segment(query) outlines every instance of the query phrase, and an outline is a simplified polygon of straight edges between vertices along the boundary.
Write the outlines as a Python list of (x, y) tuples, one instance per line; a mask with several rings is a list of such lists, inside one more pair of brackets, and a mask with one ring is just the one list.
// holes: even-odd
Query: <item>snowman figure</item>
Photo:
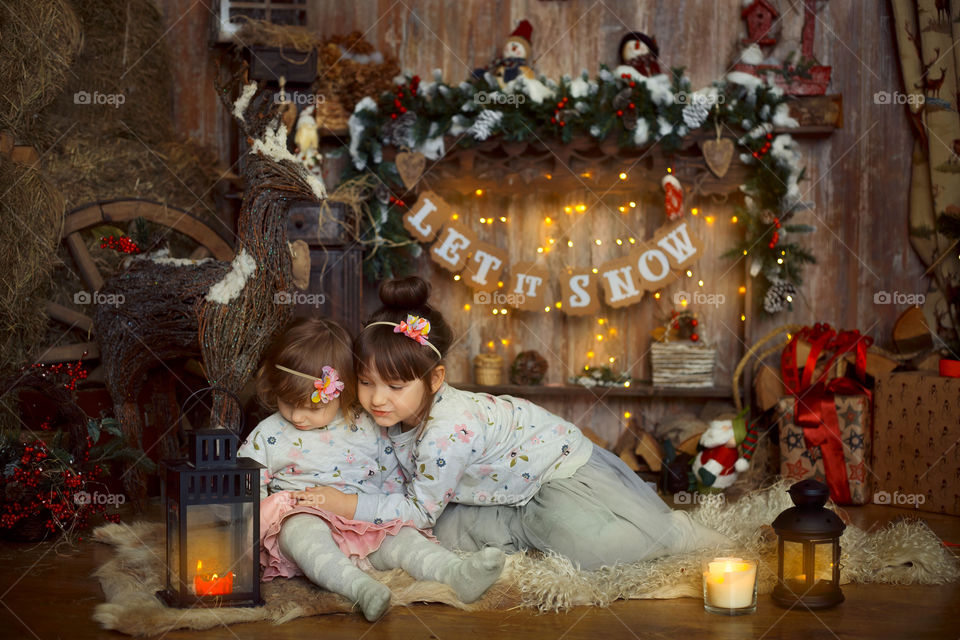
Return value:
[[(718, 493), (732, 485), (736, 480), (738, 472), (746, 471), (756, 443), (756, 432), (752, 430), (748, 433), (744, 419), (733, 416), (725, 416), (712, 420), (700, 439), (698, 446), (698, 455), (694, 458), (692, 468), (698, 490), (702, 493)], [(744, 455), (738, 454), (738, 446), (744, 442)]]
[(521, 76), (527, 79), (535, 80), (534, 70), (528, 66), (528, 60), (532, 53), (532, 26), (529, 21), (523, 19), (505, 42), (500, 57), (493, 60), (488, 68), (475, 69), (472, 75), (476, 78), (482, 78), (488, 69), (496, 79), (501, 89)]
[(661, 70), (659, 64), (659, 48), (655, 38), (639, 32), (629, 32), (621, 39), (619, 51), (620, 64), (631, 67), (641, 75), (647, 77), (660, 74)]

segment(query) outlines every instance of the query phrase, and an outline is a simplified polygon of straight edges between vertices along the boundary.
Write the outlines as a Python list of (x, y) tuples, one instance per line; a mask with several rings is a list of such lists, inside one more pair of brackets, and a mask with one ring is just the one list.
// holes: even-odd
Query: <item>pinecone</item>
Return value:
[(699, 102), (686, 105), (682, 112), (683, 119), (688, 128), (692, 130), (700, 127), (707, 120), (709, 113), (708, 107)]
[(408, 111), (395, 120), (388, 122), (384, 127), (384, 132), (391, 145), (397, 148), (412, 148), (414, 145), (413, 132), (412, 130), (417, 118), (416, 114), (412, 111)]
[(790, 304), (797, 293), (796, 287), (791, 282), (776, 282), (771, 285), (764, 298), (763, 307), (766, 312), (770, 314), (781, 312), (786, 304)]

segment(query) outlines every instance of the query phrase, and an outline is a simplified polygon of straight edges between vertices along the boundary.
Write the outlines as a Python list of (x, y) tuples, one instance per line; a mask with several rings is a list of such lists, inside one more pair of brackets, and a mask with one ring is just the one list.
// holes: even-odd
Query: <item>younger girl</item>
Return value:
[(683, 512), (674, 512), (613, 453), (592, 445), (576, 426), (524, 399), (461, 391), (444, 383), (443, 357), (451, 346), (452, 334), (441, 314), (427, 305), (429, 287), (417, 277), (383, 283), (380, 289), (382, 305), (354, 342), (359, 401), (375, 423), (386, 428), (407, 481), (405, 494), (362, 494), (348, 496), (330, 487), (323, 490), (328, 510), (366, 522), (397, 514), (421, 527), (435, 526), (434, 532), (445, 546), (468, 550), (493, 545), (506, 550), (537, 549), (560, 553), (586, 569), (729, 543), (727, 538), (698, 524)]
[(303, 574), (313, 582), (352, 600), (370, 622), (380, 617), (389, 606), (391, 591), (356, 567), (350, 558), (366, 559), (377, 569), (403, 568), (415, 578), (444, 582), (452, 587), (463, 602), (476, 601), (499, 576), (504, 560), (502, 551), (492, 548), (461, 558), (424, 537), (398, 510), (384, 509), (382, 515), (370, 521), (357, 521), (336, 515), (324, 509), (322, 497), (310, 491), (321, 485), (333, 485), (347, 494), (379, 494), (403, 490), (391, 446), (376, 425), (357, 426), (343, 415), (356, 398), (349, 333), (332, 321), (319, 319), (296, 319), (272, 344), (256, 377), (260, 400), (278, 411), (258, 424), (237, 453), (266, 465), (261, 477), (261, 562), (264, 580)]

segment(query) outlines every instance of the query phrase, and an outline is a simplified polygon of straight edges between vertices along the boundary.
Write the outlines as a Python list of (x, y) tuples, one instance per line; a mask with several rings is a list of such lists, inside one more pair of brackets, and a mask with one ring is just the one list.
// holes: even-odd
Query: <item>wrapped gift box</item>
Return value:
[[(870, 399), (865, 395), (833, 395), (842, 451), (843, 469), (849, 488), (850, 500), (841, 500), (831, 486), (831, 499), (838, 503), (864, 504), (870, 501), (872, 476), (868, 467), (871, 448), (871, 412)], [(777, 406), (779, 421), (781, 464), (781, 474), (793, 483), (810, 477), (829, 485), (821, 446), (810, 446), (803, 428), (795, 422), (795, 397), (787, 396), (780, 399)]]
[(875, 394), (875, 421), (876, 427), (873, 471), (877, 475), (874, 503), (960, 515), (960, 394), (960, 378), (950, 378), (922, 372), (887, 373), (877, 378)]

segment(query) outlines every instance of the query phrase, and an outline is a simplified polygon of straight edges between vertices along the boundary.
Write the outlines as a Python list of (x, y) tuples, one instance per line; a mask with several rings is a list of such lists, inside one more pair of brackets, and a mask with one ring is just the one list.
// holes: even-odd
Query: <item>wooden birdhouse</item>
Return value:
[(744, 45), (755, 44), (763, 46), (776, 44), (777, 40), (769, 34), (775, 20), (779, 16), (779, 12), (766, 0), (755, 0), (741, 11), (741, 16), (746, 22), (749, 37), (742, 41)]

